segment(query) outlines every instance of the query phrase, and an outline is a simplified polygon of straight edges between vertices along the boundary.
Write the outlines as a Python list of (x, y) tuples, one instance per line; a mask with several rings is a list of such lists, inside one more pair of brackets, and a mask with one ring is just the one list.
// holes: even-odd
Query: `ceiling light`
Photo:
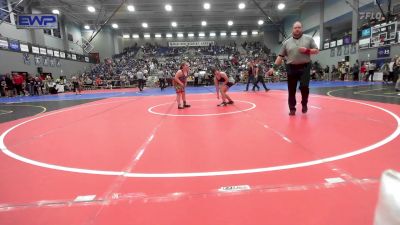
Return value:
[(194, 34), (193, 33), (189, 33), (188, 36), (189, 37), (194, 37)]
[(132, 37), (136, 39), (140, 38), (139, 37), (139, 35), (137, 34), (133, 34)]
[(203, 8), (207, 10), (210, 9), (210, 4), (208, 3), (204, 3), (203, 7), (205, 7)]
[(283, 10), (285, 8), (285, 4), (283, 3), (279, 3), (277, 7), (279, 10)]
[(238, 6), (239, 9), (243, 9), (247, 6), (243, 3), (240, 3)]
[(144, 28), (148, 28), (148, 24), (146, 23), (142, 23), (142, 27)]
[(171, 33), (167, 33), (166, 36), (168, 38), (172, 38), (172, 34)]
[(128, 34), (123, 34), (123, 38), (127, 38), (125, 39), (130, 38), (130, 35)]
[(182, 38), (183, 36), (184, 38), (184, 34), (182, 33), (178, 33), (177, 36), (178, 37)]
[(89, 12), (94, 12), (97, 10), (92, 6), (88, 6), (87, 8)]
[(128, 5), (127, 7), (128, 11), (132, 12), (135, 11), (135, 7), (132, 5)]
[(52, 13), (55, 14), (59, 15), (60, 13), (60, 11), (56, 9), (52, 10)]
[(200, 34), (199, 32), (199, 37), (204, 37), (205, 35), (204, 31), (203, 33), (202, 31)]
[(243, 36), (247, 36), (248, 34), (248, 32), (246, 31), (242, 31), (241, 34)]
[(160, 34), (155, 34), (156, 39), (157, 38), (161, 38), (163, 36)]
[(113, 23), (112, 26), (115, 30), (116, 29), (118, 28), (118, 24)]
[(217, 34), (213, 32), (208, 35), (211, 37), (215, 37), (216, 35)]
[(232, 26), (233, 25), (233, 21), (229, 20), (231, 21), (228, 21), (228, 26)]
[(177, 27), (177, 22), (173, 22), (171, 23), (172, 27)]
[(221, 31), (220, 36), (226, 36), (227, 35), (226, 32), (222, 32)]
[(150, 34), (144, 34), (144, 38), (150, 38)]
[(263, 25), (264, 23), (264, 21), (263, 20), (259, 20), (258, 23), (258, 25)]
[(201, 24), (202, 26), (206, 26), (207, 24), (207, 22), (206, 21), (202, 21)]
[(84, 27), (87, 31), (88, 29), (89, 31), (90, 27), (89, 25), (85, 25)]
[(233, 31), (232, 33), (231, 31), (231, 36), (237, 36), (237, 32)]
[(252, 31), (252, 35), (258, 35), (258, 31)]
[(172, 11), (172, 6), (170, 4), (166, 4), (165, 6), (165, 10), (168, 11)]

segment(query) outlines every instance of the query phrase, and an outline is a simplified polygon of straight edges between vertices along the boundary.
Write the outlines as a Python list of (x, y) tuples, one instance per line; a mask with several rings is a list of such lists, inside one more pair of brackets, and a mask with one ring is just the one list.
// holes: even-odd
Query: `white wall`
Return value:
[(0, 25), (0, 34), (5, 37), (7, 37), (11, 39), (15, 39), (20, 40), (26, 42), (31, 42), (30, 32), (28, 30), (22, 29), (16, 29), (15, 25), (4, 22)]
[(118, 36), (115, 32), (113, 35), (113, 37), (114, 43), (113, 41), (114, 47), (114, 54), (118, 54), (123, 51), (123, 43), (122, 45), (123, 40), (121, 39), (123, 39), (119, 34)]
[[(344, 50), (344, 46), (342, 46), (342, 54), (341, 56), (337, 56), (337, 49), (335, 49), (335, 56), (333, 57), (330, 56), (331, 52), (331, 50), (330, 49), (319, 51), (321, 52), (317, 55), (312, 56), (312, 61), (318, 61), (324, 68), (327, 64), (329, 66), (334, 65), (336, 66), (337, 64), (345, 59)], [(350, 65), (353, 65), (358, 58), (359, 60), (359, 55), (361, 55), (358, 51), (354, 54), (349, 53)]]
[[(10, 73), (12, 71), (20, 71), (27, 72), (31, 74), (37, 74), (37, 67), (34, 62), (33, 54), (30, 54), (31, 64), (29, 65), (24, 64), (23, 57), (22, 53), (0, 50), (0, 74)], [(39, 67), (43, 67), (43, 72), (49, 72), (58, 77), (61, 75), (66, 76), (71, 76), (78, 73), (81, 73), (92, 67), (94, 64), (87, 63), (83, 62), (72, 61), (70, 60), (60, 59), (61, 63), (61, 67), (57, 67), (41, 66)]]
[(300, 21), (302, 22), (303, 26), (303, 30), (305, 31), (315, 27), (319, 27), (320, 21), (320, 3), (308, 3), (303, 5), (304, 8), (301, 10), (300, 15)]
[(264, 31), (263, 38), (264, 43), (267, 47), (271, 49), (271, 52), (276, 53), (278, 53), (281, 47), (281, 45), (279, 42), (279, 32), (276, 27), (264, 27)]
[[(337, 50), (335, 50), (335, 56), (333, 57), (330, 56), (331, 51), (332, 50), (328, 49), (320, 52), (317, 56), (313, 56), (312, 59), (313, 61), (318, 60), (325, 68), (325, 65), (337, 65), (338, 62), (342, 61), (345, 57), (342, 53), (342, 56), (337, 56)], [(378, 48), (369, 48), (367, 49), (359, 49), (356, 54), (350, 54), (350, 65), (353, 65), (357, 59), (361, 62), (364, 61), (372, 60), (376, 60), (377, 58)], [(396, 56), (400, 56), (400, 44), (395, 44), (397, 45), (392, 45), (390, 48), (390, 57), (387, 58), (393, 58)]]
[[(67, 51), (76, 52), (74, 53), (82, 54), (84, 53), (82, 48), (79, 45), (75, 44), (77, 40), (78, 42), (79, 40), (79, 44), (82, 44), (82, 34), (80, 26), (74, 23), (67, 22), (66, 24), (65, 22), (66, 32), (66, 38), (68, 43), (68, 47)], [(73, 38), (73, 42), (69, 41), (68, 42), (67, 35), (68, 33), (72, 34)]]
[(312, 30), (319, 29), (320, 21), (320, 4), (318, 3), (309, 3), (304, 5), (305, 8), (301, 11), (299, 15), (294, 15), (286, 17), (283, 22), (283, 29), (288, 37), (290, 37), (292, 32), (292, 27), (295, 22), (298, 21), (302, 22), (303, 27), (303, 31), (308, 32), (306, 31)]
[(300, 16), (288, 16), (290, 17), (286, 17), (283, 22), (283, 29), (287, 37), (290, 37), (292, 32), (292, 27), (295, 22), (300, 20)]
[[(353, 9), (347, 4), (345, 0), (324, 0), (325, 7), (324, 8), (324, 22), (327, 22), (337, 17), (339, 17), (347, 13), (349, 13), (353, 11)], [(359, 8), (374, 2), (376, 0), (359, 0)], [(354, 1), (350, 0), (348, 1), (351, 3)]]
[[(352, 12), (352, 8), (343, 0), (325, 0), (324, 15), (324, 21), (327, 22), (336, 18), (341, 17)], [(377, 48), (367, 49), (357, 49), (357, 54), (350, 54), (350, 65), (354, 64), (357, 59), (360, 61), (365, 61), (369, 59), (373, 60), (377, 59)], [(330, 57), (331, 50), (327, 49), (320, 52), (319, 56), (314, 56), (312, 60), (317, 60), (323, 65), (337, 65), (337, 62), (342, 61), (345, 56), (337, 56), (337, 52), (335, 50), (335, 57)], [(360, 11), (370, 11), (374, 9), (377, 10), (375, 6), (370, 4), (375, 1), (371, 0), (360, 1), (359, 4)], [(400, 45), (392, 45), (391, 48), (391, 53), (390, 57), (392, 58), (400, 54)], [(348, 1), (351, 3), (354, 1), (350, 0)]]
[[(111, 29), (105, 28), (99, 32), (96, 37), (92, 40), (91, 44), (92, 44), (94, 48), (91, 52), (98, 52), (100, 56), (101, 61), (106, 58), (113, 57), (111, 56), (115, 54), (114, 36)], [(92, 32), (91, 30), (88, 31), (84, 30), (86, 31), (82, 31), (82, 36), (86, 38), (87, 40), (91, 36)]]
[(45, 34), (44, 35), (44, 44), (46, 47), (59, 49), (64, 50), (63, 45), (63, 40), (60, 38)]

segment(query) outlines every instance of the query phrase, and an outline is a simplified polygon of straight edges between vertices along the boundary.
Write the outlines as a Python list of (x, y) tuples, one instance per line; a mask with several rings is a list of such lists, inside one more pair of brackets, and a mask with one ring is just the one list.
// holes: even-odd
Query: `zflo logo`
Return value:
[(382, 13), (378, 12), (377, 13), (371, 12), (359, 12), (360, 18), (361, 20), (368, 19), (376, 19), (380, 20), (382, 17)]

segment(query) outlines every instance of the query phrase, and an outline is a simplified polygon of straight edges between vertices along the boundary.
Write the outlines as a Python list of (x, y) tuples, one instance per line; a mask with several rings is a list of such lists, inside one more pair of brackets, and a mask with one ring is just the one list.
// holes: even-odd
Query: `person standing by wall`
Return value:
[(388, 84), (390, 71), (389, 63), (387, 62), (386, 62), (381, 66), (381, 70), (383, 74), (383, 80), (385, 84)]
[(197, 70), (195, 70), (194, 75), (194, 86), (197, 87), (198, 86), (199, 78), (199, 71)]
[(394, 67), (393, 69), (394, 73), (394, 77), (395, 87), (396, 92), (400, 92), (400, 75), (399, 77), (400, 71), (400, 57), (398, 57), (395, 61)]
[(326, 80), (328, 80), (329, 82), (330, 78), (330, 73), (329, 75), (330, 69), (328, 65), (327, 64), (324, 70), (325, 76), (324, 76)]
[(394, 75), (394, 69), (396, 58), (393, 58), (389, 64), (389, 81), (391, 80), (394, 84), (396, 81)]
[(73, 76), (72, 79), (73, 88), (76, 95), (81, 95), (81, 85), (80, 78), (75, 76)]
[(9, 75), (11, 74), (6, 74), (5, 80), (6, 84), (6, 93), (8, 97), (14, 97), (14, 83), (11, 76)]
[(366, 82), (366, 78), (367, 66), (365, 62), (364, 62), (361, 67), (361, 69), (360, 67), (361, 76), (360, 80), (365, 80)]
[(162, 92), (166, 87), (165, 80), (165, 72), (161, 69), (159, 69), (158, 74), (159, 86)]
[(359, 71), (360, 69), (359, 62), (360, 61), (356, 60), (355, 64), (354, 64), (352, 69), (353, 73), (353, 81), (358, 81), (359, 79)]
[(13, 74), (13, 80), (17, 94), (18, 95), (24, 95), (24, 92), (22, 87), (24, 80), (23, 76), (18, 73), (14, 73), (16, 74)]
[(371, 62), (369, 62), (368, 67), (368, 74), (366, 80), (367, 81), (369, 81), (370, 76), (371, 78), (371, 82), (373, 82), (374, 73), (376, 68), (376, 67), (375, 63)]
[(144, 75), (141, 69), (139, 69), (136, 74), (136, 78), (138, 79), (138, 85), (139, 91), (143, 91), (144, 85)]

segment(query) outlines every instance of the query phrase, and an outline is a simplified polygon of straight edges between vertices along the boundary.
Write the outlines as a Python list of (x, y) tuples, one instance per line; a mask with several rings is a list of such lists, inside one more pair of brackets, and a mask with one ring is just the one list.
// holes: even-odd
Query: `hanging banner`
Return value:
[(214, 41), (195, 41), (191, 42), (169, 42), (169, 47), (186, 47), (191, 46), (189, 47), (196, 46), (205, 46), (214, 45)]
[(55, 14), (20, 14), (22, 15), (17, 15), (17, 19), (16, 24), (17, 29), (58, 29), (58, 16)]

